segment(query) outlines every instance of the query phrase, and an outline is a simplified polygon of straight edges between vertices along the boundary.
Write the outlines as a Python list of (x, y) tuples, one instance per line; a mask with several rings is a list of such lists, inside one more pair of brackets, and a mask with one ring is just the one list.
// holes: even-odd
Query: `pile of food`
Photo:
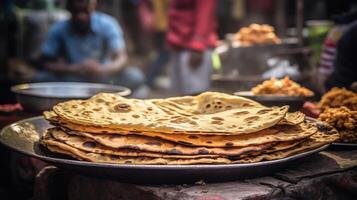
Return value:
[(337, 88), (333, 88), (321, 97), (320, 105), (322, 112), (319, 117), (319, 120), (323, 121), (337, 129), (340, 134), (340, 142), (349, 143), (357, 143), (357, 94), (344, 88), (339, 88), (335, 87)]
[(322, 111), (329, 108), (338, 108), (342, 106), (343, 106), (353, 111), (357, 111), (357, 93), (348, 90), (344, 88), (341, 88), (335, 87), (323, 95), (320, 102), (320, 106)]
[(87, 100), (72, 100), (55, 105), (52, 110), (44, 113), (45, 117), (54, 127), (47, 130), (40, 142), (52, 152), (68, 155), (76, 159), (95, 162), (126, 164), (173, 164), (177, 165), (194, 164), (213, 164), (248, 163), (279, 159), (315, 149), (338, 140), (339, 135), (334, 129), (327, 125), (316, 121), (306, 120), (304, 115), (300, 112), (288, 113), (288, 106), (268, 108), (254, 101), (245, 98), (214, 92), (207, 92), (196, 96), (174, 97), (175, 98), (142, 100), (125, 98), (112, 94), (104, 93), (98, 94)]
[(277, 44), (281, 43), (281, 41), (274, 32), (274, 28), (272, 26), (264, 24), (263, 25), (255, 24), (251, 24), (250, 26), (241, 28), (234, 36), (234, 41), (238, 42), (243, 46), (248, 46), (258, 44)]
[(287, 96), (302, 96), (309, 97), (314, 95), (314, 93), (310, 90), (306, 88), (301, 86), (297, 83), (293, 81), (287, 76), (282, 79), (277, 79), (273, 77), (269, 80), (267, 80), (262, 83), (251, 89), (251, 92), (255, 95), (268, 95)]

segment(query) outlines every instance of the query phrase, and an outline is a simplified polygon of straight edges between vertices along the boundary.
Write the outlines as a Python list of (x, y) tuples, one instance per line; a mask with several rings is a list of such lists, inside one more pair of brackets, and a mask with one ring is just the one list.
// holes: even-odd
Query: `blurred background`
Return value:
[[(10, 88), (14, 85), (24, 83), (62, 81), (103, 83), (128, 87), (132, 92), (132, 97), (149, 98), (196, 94), (206, 90), (218, 91), (231, 93), (246, 90), (271, 77), (281, 78), (287, 76), (314, 91), (316, 99), (333, 85), (326, 85), (326, 81), (333, 72), (338, 42), (346, 30), (357, 21), (357, 2), (353, 0), (215, 0), (96, 0), (0, 0), (0, 127), (11, 122), (33, 115), (22, 110)], [(23, 199), (32, 197), (32, 184), (34, 175), (38, 169), (35, 167), (29, 170), (27, 166), (37, 166), (40, 170), (41, 164), (30, 164), (37, 161), (10, 156), (8, 150), (0, 149), (2, 161), (10, 164), (1, 165), (0, 190), (0, 198)], [(334, 86), (346, 86), (341, 83)]]
[[(264, 79), (274, 75), (280, 77), (287, 74), (296, 79), (310, 85), (314, 90), (322, 90), (321, 84), (314, 78), (322, 74), (318, 69), (324, 41), (329, 31), (336, 25), (351, 23), (355, 18), (342, 17), (356, 10), (356, 3), (351, 0), (343, 0), (339, 1), (325, 0), (308, 1), (300, 0), (289, 1), (279, 0), (226, 0), (214, 2), (214, 20), (205, 23), (216, 23), (215, 30), (218, 35), (215, 46), (213, 73), (210, 88), (227, 91), (247, 89)], [(70, 18), (70, 13), (66, 8), (66, 0), (2, 0), (0, 6), (1, 11), (0, 70), (1, 103), (15, 103), (15, 99), (9, 88), (12, 85), (20, 83), (34, 82), (33, 77), (42, 70), (41, 55), (43, 46), (46, 41), (50, 29), (53, 24)], [(126, 0), (122, 1), (106, 0), (98, 0), (96, 10), (112, 16), (118, 23), (122, 29), (128, 58), (126, 65), (138, 68), (146, 80), (138, 82), (148, 87), (142, 87), (140, 96), (165, 95), (165, 89), (169, 88), (170, 82), (168, 69), (170, 53), (170, 47), (165, 38), (165, 34), (168, 30), (169, 18), (168, 20), (169, 0)], [(282, 42), (275, 45), (252, 45), (243, 48), (239, 44), (234, 46), (234, 36), (241, 28), (254, 24), (267, 24), (273, 27), (277, 36)]]

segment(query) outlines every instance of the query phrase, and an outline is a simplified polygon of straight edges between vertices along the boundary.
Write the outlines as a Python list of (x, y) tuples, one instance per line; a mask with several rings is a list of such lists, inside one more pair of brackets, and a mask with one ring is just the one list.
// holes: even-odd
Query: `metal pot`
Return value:
[(121, 96), (126, 96), (131, 94), (130, 89), (120, 86), (113, 85), (92, 83), (72, 82), (45, 82), (41, 83), (33, 83), (16, 85), (11, 87), (11, 91), (15, 93), (17, 97), (18, 102), (21, 104), (25, 111), (37, 113), (42, 111), (49, 110), (56, 104), (65, 101), (75, 99), (86, 99), (98, 93), (103, 92), (114, 93)]

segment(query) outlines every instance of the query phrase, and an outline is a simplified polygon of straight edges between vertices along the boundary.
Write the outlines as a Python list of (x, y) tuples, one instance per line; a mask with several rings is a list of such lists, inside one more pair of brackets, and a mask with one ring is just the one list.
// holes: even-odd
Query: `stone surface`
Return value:
[(38, 175), (36, 183), (37, 193), (47, 194), (40, 196), (36, 199), (56, 199), (54, 192), (58, 188), (71, 200), (90, 200), (99, 199), (103, 200), (122, 199), (126, 200), (137, 199), (159, 199), (172, 200), (176, 199), (193, 200), (210, 200), (233, 199), (242, 199), (246, 200), (253, 199), (288, 199), (357, 199), (357, 150), (351, 151), (326, 151), (296, 162), (289, 167), (281, 171), (266, 177), (259, 177), (252, 179), (221, 183), (209, 183), (199, 182), (195, 184), (187, 185), (139, 185), (123, 183), (116, 181), (89, 177), (77, 174), (73, 174), (53, 167), (47, 167)]

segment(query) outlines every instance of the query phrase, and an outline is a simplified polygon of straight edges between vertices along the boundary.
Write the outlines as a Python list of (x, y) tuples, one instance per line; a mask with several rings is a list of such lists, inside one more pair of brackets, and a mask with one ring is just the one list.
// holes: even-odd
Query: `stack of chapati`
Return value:
[(140, 100), (123, 98), (114, 94), (103, 93), (98, 94), (87, 100), (72, 100), (55, 105), (52, 110), (44, 113), (46, 119), (50, 121), (55, 127), (48, 129), (42, 138), (40, 142), (52, 152), (69, 155), (80, 160), (96, 162), (138, 164), (209, 164), (232, 163), (247, 163), (278, 159), (308, 151), (332, 142), (338, 139), (338, 132), (324, 124), (306, 120), (304, 115), (300, 112), (288, 113), (288, 107), (266, 107), (254, 101), (245, 98), (214, 92), (207, 92), (196, 96), (190, 96), (161, 99)]

